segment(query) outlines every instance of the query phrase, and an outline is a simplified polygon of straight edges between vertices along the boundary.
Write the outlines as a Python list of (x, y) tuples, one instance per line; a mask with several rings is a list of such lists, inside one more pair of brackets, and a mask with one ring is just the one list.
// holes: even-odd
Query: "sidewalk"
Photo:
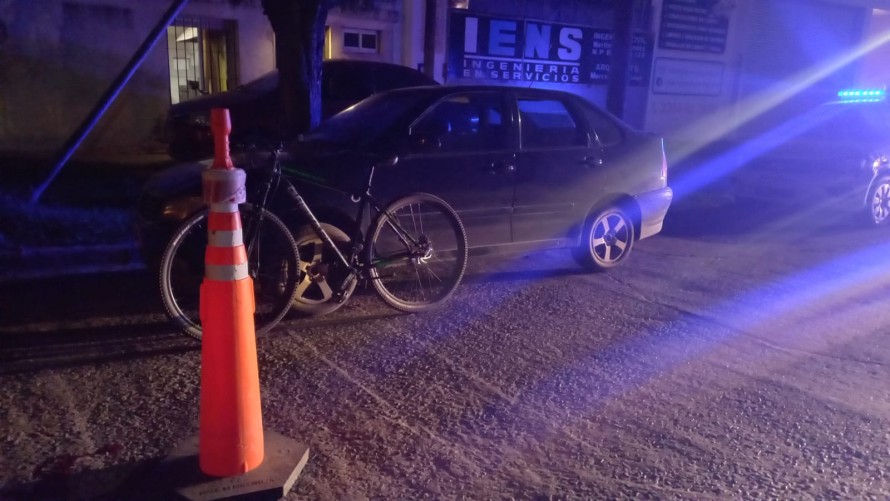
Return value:
[(30, 200), (35, 187), (45, 180), (53, 164), (51, 157), (31, 157), (0, 152), (0, 163), (3, 167), (3, 177), (0, 181), (0, 282), (5, 282), (82, 273), (138, 269), (144, 266), (138, 251), (132, 224), (132, 217), (142, 185), (151, 174), (173, 163), (165, 154), (151, 153), (99, 158), (78, 157), (68, 162), (35, 205)]

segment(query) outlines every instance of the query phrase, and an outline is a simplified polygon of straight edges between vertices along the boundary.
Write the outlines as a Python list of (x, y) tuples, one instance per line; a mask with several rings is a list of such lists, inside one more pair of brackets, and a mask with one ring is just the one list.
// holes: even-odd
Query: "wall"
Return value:
[(704, 3), (697, 0), (654, 0), (654, 29), (656, 38), (649, 98), (646, 111), (645, 129), (666, 137), (669, 147), (680, 143), (706, 141), (731, 120), (737, 94), (737, 85), (744, 46), (740, 22), (747, 2), (724, 1), (719, 8), (707, 11), (701, 7)]
[[(680, 160), (712, 146), (729, 143), (744, 144), (748, 155), (760, 154), (794, 138), (807, 124), (809, 111), (836, 98), (836, 92), (842, 88), (863, 85), (861, 69), (871, 62), (883, 67), (881, 51), (864, 52), (862, 48), (873, 5), (887, 4), (885, 0), (720, 0), (716, 6), (726, 22), (725, 48), (719, 51), (693, 50), (686, 48), (669, 48), (656, 44), (653, 66), (653, 78), (646, 115), (646, 129), (664, 135), (675, 159)], [(699, 7), (707, 3), (701, 0), (654, 0), (656, 16), (660, 21), (666, 5)], [(661, 42), (663, 23), (657, 22), (658, 35)]]
[[(362, 60), (389, 62), (399, 62), (402, 32), (401, 27), (401, 14), (396, 3), (390, 1), (378, 0), (378, 8), (374, 10), (353, 11), (338, 9), (332, 9), (329, 13), (326, 25), (330, 31), (330, 46), (325, 49), (333, 59), (344, 58)], [(378, 52), (353, 52), (343, 49), (343, 32), (347, 29), (354, 29), (374, 31), (378, 33)]]
[[(0, 150), (51, 154), (59, 150), (70, 135), (76, 130), (136, 51), (171, 3), (165, 0), (0, 0), (0, 22), (6, 29), (5, 37), (0, 26)], [(166, 36), (162, 36), (115, 102), (89, 135), (76, 153), (83, 155), (164, 150), (160, 141), (165, 115), (171, 101)], [(178, 17), (230, 20), (237, 22), (237, 62), (239, 82), (244, 83), (274, 69), (274, 34), (261, 7), (261, 0), (243, 0), (235, 6), (228, 0), (190, 0)], [(333, 57), (361, 58), (395, 62), (400, 61), (403, 27), (399, 1), (381, 0), (381, 9), (368, 12), (344, 12), (334, 8), (327, 17), (335, 41), (342, 42), (342, 27), (370, 29), (380, 32), (380, 53), (374, 54), (344, 53), (339, 46), (332, 48)]]
[[(0, 49), (0, 150), (41, 153), (56, 152), (78, 127), (121, 71), (169, 6), (168, 2), (135, 2), (119, 0), (64, 2), (60, 0), (0, 0), (0, 22), (7, 26), (9, 37)], [(157, 149), (156, 143), (170, 99), (166, 39), (162, 37), (114, 103), (85, 140), (78, 153), (89, 154)], [(234, 8), (223, 0), (191, 0), (181, 15), (238, 19), (241, 79), (252, 78), (272, 68), (271, 30), (257, 0), (247, 0)]]
[[(859, 81), (863, 87), (883, 87), (890, 86), (890, 42), (877, 47), (862, 65)], [(874, 9), (867, 29), (868, 39), (879, 37), (890, 31), (890, 9)]]

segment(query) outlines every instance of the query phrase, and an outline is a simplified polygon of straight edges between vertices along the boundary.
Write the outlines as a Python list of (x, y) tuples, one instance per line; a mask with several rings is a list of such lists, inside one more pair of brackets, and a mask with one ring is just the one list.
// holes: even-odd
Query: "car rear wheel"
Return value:
[(580, 244), (574, 251), (574, 257), (579, 264), (592, 271), (603, 271), (617, 266), (627, 259), (633, 247), (635, 236), (633, 221), (628, 216), (626, 212), (615, 206), (611, 206), (603, 210), (593, 214), (585, 223)]
[(873, 223), (877, 225), (886, 225), (890, 220), (890, 176), (883, 176), (876, 181), (871, 188), (868, 195), (868, 206), (869, 214)]

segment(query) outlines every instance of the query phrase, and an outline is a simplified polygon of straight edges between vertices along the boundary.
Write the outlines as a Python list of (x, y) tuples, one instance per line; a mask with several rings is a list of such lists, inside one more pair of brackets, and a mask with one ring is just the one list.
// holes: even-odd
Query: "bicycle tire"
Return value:
[[(371, 283), (382, 300), (397, 310), (410, 313), (426, 311), (441, 305), (451, 297), (463, 277), (467, 261), (467, 241), (465, 229), (457, 213), (443, 200), (428, 193), (415, 193), (396, 200), (390, 204), (375, 217), (368, 234), (365, 257)], [(411, 251), (396, 235), (395, 224), (422, 245)]]
[[(248, 255), (248, 271), (253, 281), (255, 300), (254, 324), (256, 335), (265, 334), (281, 321), (287, 313), (295, 296), (298, 278), (297, 247), (287, 226), (277, 217), (265, 209), (261, 212), (252, 205), (244, 204), (239, 207), (242, 224), (243, 241)], [(199, 309), (200, 286), (204, 278), (204, 262), (207, 243), (207, 226), (208, 210), (203, 210), (190, 217), (175, 231), (162, 256), (159, 274), (161, 298), (168, 318), (184, 333), (198, 340), (202, 337)], [(254, 240), (254, 234), (257, 230), (261, 232), (259, 240)]]

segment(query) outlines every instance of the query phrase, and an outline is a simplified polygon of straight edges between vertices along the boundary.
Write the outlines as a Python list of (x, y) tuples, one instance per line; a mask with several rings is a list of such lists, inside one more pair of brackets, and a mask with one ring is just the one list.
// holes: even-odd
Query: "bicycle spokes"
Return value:
[(372, 283), (383, 299), (396, 308), (408, 311), (419, 311), (442, 301), (452, 293), (463, 273), (466, 257), (466, 243), (463, 229), (452, 210), (435, 197), (416, 195), (398, 201), (381, 214), (372, 233), (369, 255)]

